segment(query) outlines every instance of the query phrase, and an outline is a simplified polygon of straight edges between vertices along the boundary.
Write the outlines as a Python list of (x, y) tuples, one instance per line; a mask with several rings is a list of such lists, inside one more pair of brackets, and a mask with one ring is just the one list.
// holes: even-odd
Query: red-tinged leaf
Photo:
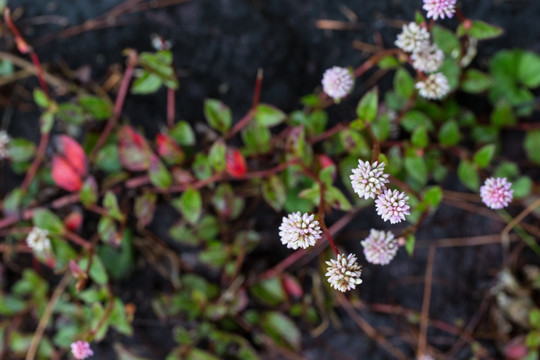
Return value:
[(72, 192), (80, 190), (82, 186), (82, 181), (80, 176), (67, 160), (59, 155), (54, 155), (52, 161), (52, 178), (56, 184), (56, 185), (65, 190)]
[(82, 224), (83, 218), (83, 216), (81, 212), (77, 211), (72, 211), (64, 220), (64, 224), (66, 228), (72, 232), (77, 232), (80, 228)]
[(57, 143), (60, 151), (65, 159), (81, 177), (85, 175), (87, 170), (86, 163), (86, 156), (83, 149), (79, 143), (70, 137), (65, 135), (59, 135)]
[(234, 177), (240, 178), (246, 173), (247, 169), (245, 158), (239, 150), (233, 149), (235, 150), (228, 150), (226, 158), (226, 170), (228, 174)]
[(329, 156), (322, 154), (320, 155), (319, 156), (319, 161), (321, 168), (322, 169), (323, 169), (330, 166), (335, 165), (333, 161)]
[(75, 278), (78, 280), (87, 278), (87, 275), (75, 261), (71, 259), (69, 263), (69, 266), (70, 270)]
[(283, 274), (282, 279), (282, 285), (287, 294), (292, 297), (296, 299), (302, 298), (303, 294), (303, 290), (299, 282), (296, 278), (292, 276), (287, 274)]
[(525, 343), (525, 338), (523, 335), (512, 340), (506, 345), (504, 349), (505, 359), (510, 360), (515, 360), (524, 359), (528, 352), (527, 346)]
[(118, 132), (118, 155), (123, 166), (130, 171), (143, 171), (148, 169), (150, 165), (150, 160), (152, 152), (147, 142), (144, 137), (136, 132), (129, 126), (122, 126)]
[(164, 159), (166, 163), (171, 164), (180, 164), (184, 159), (184, 154), (180, 147), (176, 143), (172, 138), (165, 134), (159, 133), (156, 137), (156, 142), (159, 155)]
[(144, 227), (151, 223), (152, 219), (153, 219), (156, 206), (157, 195), (150, 191), (146, 191), (135, 200), (135, 207), (134, 205), (135, 214), (138, 220), (138, 224), (140, 227)]

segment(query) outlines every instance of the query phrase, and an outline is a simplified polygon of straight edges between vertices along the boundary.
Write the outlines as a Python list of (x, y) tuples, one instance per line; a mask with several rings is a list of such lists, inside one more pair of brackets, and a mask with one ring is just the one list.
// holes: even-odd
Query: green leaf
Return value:
[(294, 350), (298, 350), (300, 348), (301, 340), (301, 334), (296, 325), (292, 320), (280, 312), (276, 311), (264, 313), (261, 320), (261, 327), (276, 343), (283, 346), (284, 345)]
[(96, 203), (98, 198), (98, 190), (96, 180), (92, 177), (88, 177), (90, 178), (86, 179), (80, 191), (80, 199), (83, 206), (87, 207)]
[(529, 195), (531, 195), (530, 194), (532, 190), (533, 184), (532, 180), (528, 177), (527, 176), (523, 176), (512, 182), (512, 187), (511, 187), (514, 191), (513, 195), (515, 199), (523, 198)]
[(481, 93), (487, 90), (491, 87), (493, 83), (493, 79), (487, 74), (475, 69), (470, 69), (465, 72), (461, 84), (461, 89), (466, 92), (476, 94)]
[(33, 95), (34, 101), (39, 107), (44, 108), (48, 108), (49, 104), (49, 99), (45, 93), (40, 89), (39, 88), (35, 88), (33, 92)]
[(121, 164), (118, 152), (118, 148), (114, 143), (106, 145), (98, 152), (95, 163), (98, 168), (108, 173), (112, 173), (120, 171), (122, 168), (122, 164)]
[(134, 94), (141, 95), (150, 94), (155, 92), (161, 87), (163, 83), (161, 78), (155, 74), (149, 72), (144, 69), (142, 73), (133, 83), (131, 89), (131, 93)]
[(517, 76), (520, 82), (529, 88), (535, 88), (540, 86), (540, 56), (534, 53), (530, 52), (524, 52), (519, 61), (517, 68)]
[(262, 186), (262, 193), (265, 200), (274, 210), (278, 212), (282, 210), (285, 204), (286, 200), (286, 191), (285, 187), (283, 183), (279, 177), (274, 175), (263, 181)]
[(271, 127), (279, 124), (286, 119), (286, 114), (280, 110), (272, 106), (264, 104), (261, 104), (257, 106), (254, 116), (256, 122), (260, 125), (266, 127)]
[(449, 87), (449, 92), (454, 91), (458, 87), (461, 74), (461, 69), (458, 64), (457, 61), (451, 58), (446, 58), (443, 63), (437, 71), (441, 73), (447, 78)]
[(414, 81), (408, 71), (403, 68), (399, 68), (396, 72), (394, 79), (394, 88), (396, 92), (400, 95), (405, 98), (411, 98), (415, 90), (415, 86)]
[(206, 99), (204, 102), (204, 114), (207, 121), (210, 126), (215, 129), (220, 131), (222, 133), (226, 133), (230, 127), (232, 123), (232, 114), (230, 108), (222, 102), (218, 100), (214, 99)]
[(479, 176), (476, 169), (474, 164), (467, 160), (461, 160), (461, 161), (458, 167), (458, 176), (460, 180), (466, 187), (475, 192), (478, 191), (479, 185)]
[[(106, 270), (99, 256), (93, 255), (91, 265), (89, 273), (91, 279), (95, 282), (100, 285), (104, 285), (108, 283), (108, 278)], [(88, 256), (87, 256), (80, 260), (78, 264), (80, 268), (85, 272), (88, 267)]]
[(426, 201), (430, 206), (435, 207), (439, 205), (443, 198), (443, 192), (440, 186), (435, 186), (428, 188), (428, 189), (424, 194), (424, 201)]
[(172, 63), (172, 53), (168, 50), (162, 50), (154, 53), (144, 52), (139, 55), (139, 64), (148, 72), (160, 78), (160, 79), (168, 88), (177, 89), (179, 85)]
[(514, 163), (512, 162), (504, 161), (498, 166), (493, 175), (495, 177), (504, 177), (508, 179), (514, 178), (515, 177), (519, 174), (519, 170), (518, 166)]
[(221, 172), (225, 170), (226, 166), (226, 156), (225, 158), (226, 150), (225, 143), (222, 141), (216, 141), (211, 147), (209, 152), (208, 159), (210, 163), (216, 172)]
[(424, 126), (428, 130), (433, 130), (433, 125), (431, 119), (425, 114), (419, 111), (414, 110), (412, 111), (408, 111), (403, 117), (401, 123), (402, 127), (408, 131), (412, 133), (416, 128), (420, 126)]
[(190, 146), (194, 145), (196, 141), (195, 135), (190, 125), (185, 120), (180, 121), (170, 130), (169, 134), (179, 145), (183, 145)]
[(198, 179), (203, 180), (208, 178), (212, 175), (212, 171), (209, 163), (208, 158), (205, 154), (201, 153), (198, 153), (195, 157), (195, 159), (192, 165), (193, 173), (194, 171), (195, 175)]
[(527, 132), (525, 136), (524, 147), (529, 159), (536, 164), (540, 165), (540, 129), (535, 131), (531, 131)]
[(460, 42), (456, 36), (449, 30), (438, 25), (434, 25), (431, 31), (433, 38), (434, 43), (447, 55), (454, 59), (458, 59), (460, 52)]
[(117, 246), (120, 244), (121, 240), (120, 236), (117, 231), (116, 223), (111, 217), (107, 216), (102, 216), (98, 223), (98, 233), (102, 241), (106, 244), (113, 246)]
[(438, 134), (438, 139), (440, 144), (444, 146), (451, 146), (455, 145), (459, 142), (460, 138), (459, 125), (453, 120), (444, 123), (441, 127)]
[(480, 20), (472, 20), (470, 28), (465, 28), (462, 22), (458, 27), (457, 33), (460, 37), (467, 34), (479, 40), (492, 39), (497, 37), (503, 34), (503, 29), (499, 27), (492, 25)]
[(325, 200), (327, 204), (339, 210), (346, 211), (350, 210), (352, 207), (350, 203), (342, 192), (337, 188), (333, 186), (328, 186), (325, 190)]
[(369, 122), (372, 122), (376, 118), (378, 106), (378, 89), (376, 88), (365, 94), (359, 102), (357, 106), (357, 115), (359, 119)]
[(123, 221), (124, 217), (119, 208), (116, 196), (112, 191), (107, 191), (104, 197), (103, 201), (103, 205), (108, 211), (108, 215), (119, 221)]
[(384, 69), (393, 69), (399, 67), (400, 64), (396, 57), (392, 56), (384, 56), (378, 63), (379, 68)]
[(113, 309), (110, 316), (110, 323), (113, 328), (121, 334), (131, 336), (133, 332), (131, 325), (128, 321), (124, 305), (120, 299), (116, 298), (115, 297), (114, 302)]
[(407, 236), (407, 237), (405, 245), (405, 248), (409, 256), (412, 256), (414, 251), (415, 243), (415, 236), (412, 234), (411, 234)]
[(107, 101), (96, 96), (91, 96), (87, 95), (83, 96), (79, 99), (79, 104), (89, 113), (97, 120), (102, 120), (107, 119), (112, 116), (112, 108), (111, 104)]
[(138, 226), (144, 227), (150, 224), (154, 216), (156, 205), (157, 195), (151, 191), (147, 190), (144, 193), (136, 198), (134, 206), (134, 211), (135, 215), (138, 220)]
[(118, 280), (126, 277), (135, 268), (135, 260), (132, 242), (132, 234), (130, 230), (126, 228), (123, 232), (123, 236), (120, 244), (120, 248), (116, 249), (110, 246), (102, 246), (98, 248), (99, 258), (102, 260), (107, 272), (113, 279)]
[(260, 302), (266, 305), (271, 306), (275, 306), (280, 304), (286, 301), (287, 297), (282, 284), (281, 280), (277, 277), (271, 277), (273, 278), (266, 279), (250, 288), (250, 292), (253, 297)]
[(427, 168), (424, 158), (420, 157), (406, 157), (404, 164), (408, 174), (411, 178), (415, 180), (422, 185), (426, 184), (428, 175)]
[(45, 134), (50, 132), (54, 124), (54, 115), (51, 111), (46, 111), (41, 115), (40, 120), (40, 128), (41, 134)]
[(473, 158), (474, 163), (481, 169), (487, 167), (492, 159), (495, 153), (495, 148), (496, 150), (495, 144), (490, 144), (484, 146), (478, 150), (475, 154)]
[(530, 326), (536, 329), (540, 329), (540, 310), (536, 308), (534, 309), (532, 309), (529, 313), (529, 322)]
[(412, 134), (411, 139), (412, 144), (417, 147), (421, 148), (425, 148), (428, 144), (428, 135), (425, 126), (421, 125), (421, 126), (417, 127)]
[(150, 160), (150, 165), (148, 171), (148, 173), (151, 183), (157, 187), (164, 190), (169, 188), (172, 183), (172, 177), (171, 175), (163, 163), (156, 157), (152, 156)]
[(15, 188), (3, 198), (3, 211), (5, 216), (14, 215), (18, 213), (23, 195), (23, 191), (19, 188)]
[(25, 139), (20, 138), (16, 138), (9, 141), (8, 151), (9, 157), (12, 161), (17, 162), (23, 162), (29, 160), (35, 155), (36, 147), (34, 143)]
[(499, 127), (509, 125), (516, 125), (516, 119), (513, 112), (512, 108), (507, 101), (501, 100), (503, 101), (499, 101), (491, 115), (491, 123), (495, 126)]
[(242, 130), (241, 134), (243, 141), (246, 146), (246, 150), (245, 155), (254, 154), (263, 154), (269, 151), (271, 146), (270, 142), (271, 138), (270, 130), (266, 127), (259, 125), (255, 123), (251, 123)]
[(202, 199), (200, 193), (197, 189), (189, 188), (182, 194), (179, 200), (177, 205), (179, 210), (187, 221), (192, 224), (196, 224), (200, 217), (202, 209)]
[(366, 158), (370, 156), (371, 152), (371, 148), (370, 147), (362, 135), (358, 131), (347, 129), (343, 129), (339, 134), (340, 140), (344, 148), (349, 154), (354, 155), (358, 157)]
[(33, 214), (33, 224), (37, 227), (46, 230), (51, 234), (61, 235), (65, 231), (63, 223), (59, 217), (50, 211), (45, 209), (37, 209)]

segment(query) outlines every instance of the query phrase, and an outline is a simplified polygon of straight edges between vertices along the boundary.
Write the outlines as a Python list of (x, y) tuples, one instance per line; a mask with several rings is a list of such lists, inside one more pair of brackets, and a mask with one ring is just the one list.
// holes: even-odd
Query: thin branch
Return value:
[(429, 312), (431, 296), (431, 292), (433, 273), (433, 265), (436, 248), (435, 246), (430, 246), (426, 269), (425, 279), (423, 300), (422, 305), (422, 309), (420, 319), (420, 332), (419, 336), (417, 353), (417, 357), (419, 357), (426, 353), (427, 339), (427, 332), (429, 316)]

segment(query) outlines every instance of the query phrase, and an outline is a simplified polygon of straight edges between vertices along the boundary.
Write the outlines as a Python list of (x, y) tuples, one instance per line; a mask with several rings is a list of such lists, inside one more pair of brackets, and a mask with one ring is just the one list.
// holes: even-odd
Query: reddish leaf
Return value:
[(65, 135), (59, 135), (57, 143), (59, 145), (59, 149), (65, 159), (80, 176), (84, 176), (86, 173), (86, 156), (80, 144), (76, 141), (70, 137)]
[(329, 156), (322, 154), (320, 155), (319, 156), (319, 161), (321, 168), (322, 169), (326, 168), (326, 167), (334, 165), (334, 163), (332, 159)]
[(303, 294), (303, 290), (300, 284), (296, 278), (287, 274), (283, 274), (282, 279), (282, 285), (287, 294), (292, 297), (297, 299), (301, 298)]
[(149, 168), (152, 152), (144, 137), (136, 132), (129, 126), (122, 126), (118, 132), (118, 153), (120, 161), (125, 168), (132, 171), (143, 171)]
[(80, 228), (82, 224), (83, 218), (83, 216), (81, 212), (77, 211), (72, 211), (64, 220), (64, 224), (67, 229), (73, 232), (77, 232)]
[(52, 161), (52, 178), (56, 184), (58, 186), (67, 191), (73, 192), (81, 189), (82, 185), (82, 181), (80, 176), (70, 163), (64, 158), (58, 155), (54, 155)]
[(71, 259), (69, 263), (69, 266), (70, 270), (75, 278), (79, 280), (80, 279), (86, 279), (87, 277), (86, 273), (82, 270), (80, 266), (73, 260)]
[(226, 170), (228, 174), (234, 177), (240, 178), (246, 173), (247, 169), (246, 161), (244, 157), (239, 150), (233, 149), (235, 150), (228, 150), (226, 157)]
[(169, 164), (179, 164), (183, 161), (184, 157), (183, 151), (181, 149), (172, 138), (165, 134), (159, 133), (156, 137), (156, 142), (158, 150), (158, 154)]

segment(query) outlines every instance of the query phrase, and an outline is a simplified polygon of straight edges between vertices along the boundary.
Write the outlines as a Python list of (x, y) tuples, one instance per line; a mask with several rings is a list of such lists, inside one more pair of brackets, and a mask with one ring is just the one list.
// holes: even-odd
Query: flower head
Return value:
[(512, 184), (505, 179), (507, 178), (492, 178), (487, 179), (484, 184), (480, 189), (480, 193), (482, 200), (489, 208), (496, 209), (501, 209), (507, 206), (512, 200), (513, 196), (513, 192), (510, 188)]
[(361, 242), (361, 243), (364, 248), (364, 253), (367, 261), (373, 264), (388, 265), (396, 255), (399, 247), (393, 233), (389, 231), (388, 232), (371, 229), (368, 237)]
[(336, 289), (343, 292), (353, 289), (358, 285), (362, 283), (361, 274), (361, 266), (357, 264), (357, 259), (354, 254), (350, 254), (346, 257), (343, 255), (339, 254), (336, 260), (325, 261), (328, 266), (326, 275), (331, 286)]
[(407, 52), (415, 52), (421, 50), (429, 45), (429, 39), (430, 35), (426, 28), (422, 27), (415, 23), (412, 22), (407, 25), (403, 25), (402, 31), (397, 37), (395, 44), (397, 47)]
[(9, 143), (11, 139), (7, 132), (3, 131), (0, 131), (0, 159), (2, 159), (7, 158), (9, 154), (8, 147)]
[(327, 69), (323, 75), (322, 83), (324, 92), (336, 101), (338, 101), (342, 98), (346, 96), (352, 91), (354, 84), (354, 78), (352, 73), (349, 69), (341, 67), (335, 66), (334, 67)]
[(436, 20), (439, 18), (444, 19), (445, 17), (452, 18), (455, 12), (456, 0), (424, 0), (423, 9), (427, 11), (427, 17)]
[(358, 167), (352, 170), (352, 175), (350, 175), (351, 182), (353, 189), (360, 197), (364, 197), (365, 199), (374, 198), (379, 194), (383, 192), (386, 188), (385, 184), (389, 182), (388, 177), (389, 175), (384, 173), (385, 163), (381, 162), (380, 165), (377, 161), (371, 164), (367, 161), (359, 160), (359, 164)]
[(88, 342), (79, 340), (71, 344), (71, 351), (76, 360), (82, 360), (94, 355), (93, 351), (91, 350), (90, 345)]
[(48, 235), (49, 235), (48, 231), (37, 227), (33, 227), (26, 240), (27, 245), (36, 253), (43, 253), (47, 251), (51, 248), (51, 244)]
[(425, 47), (419, 50), (414, 52), (411, 56), (412, 64), (415, 69), (423, 72), (428, 73), (434, 72), (438, 70), (442, 64), (444, 60), (444, 55), (442, 51), (437, 46), (433, 44)]
[(379, 215), (383, 218), (384, 222), (389, 220), (392, 224), (400, 222), (405, 219), (405, 215), (410, 215), (409, 209), (411, 209), (407, 203), (408, 198), (402, 191), (401, 193), (397, 190), (392, 190), (388, 189), (378, 197), (375, 202), (377, 213)]
[(287, 217), (283, 217), (282, 223), (279, 229), (280, 231), (281, 242), (289, 248), (295, 249), (299, 248), (306, 248), (315, 244), (317, 240), (321, 238), (321, 231), (318, 220), (314, 220), (314, 214), (302, 214), (299, 212), (289, 214)]
[(430, 75), (424, 80), (416, 83), (416, 89), (418, 89), (421, 96), (427, 99), (440, 99), (447, 95), (450, 90), (447, 78), (441, 73), (435, 73)]

